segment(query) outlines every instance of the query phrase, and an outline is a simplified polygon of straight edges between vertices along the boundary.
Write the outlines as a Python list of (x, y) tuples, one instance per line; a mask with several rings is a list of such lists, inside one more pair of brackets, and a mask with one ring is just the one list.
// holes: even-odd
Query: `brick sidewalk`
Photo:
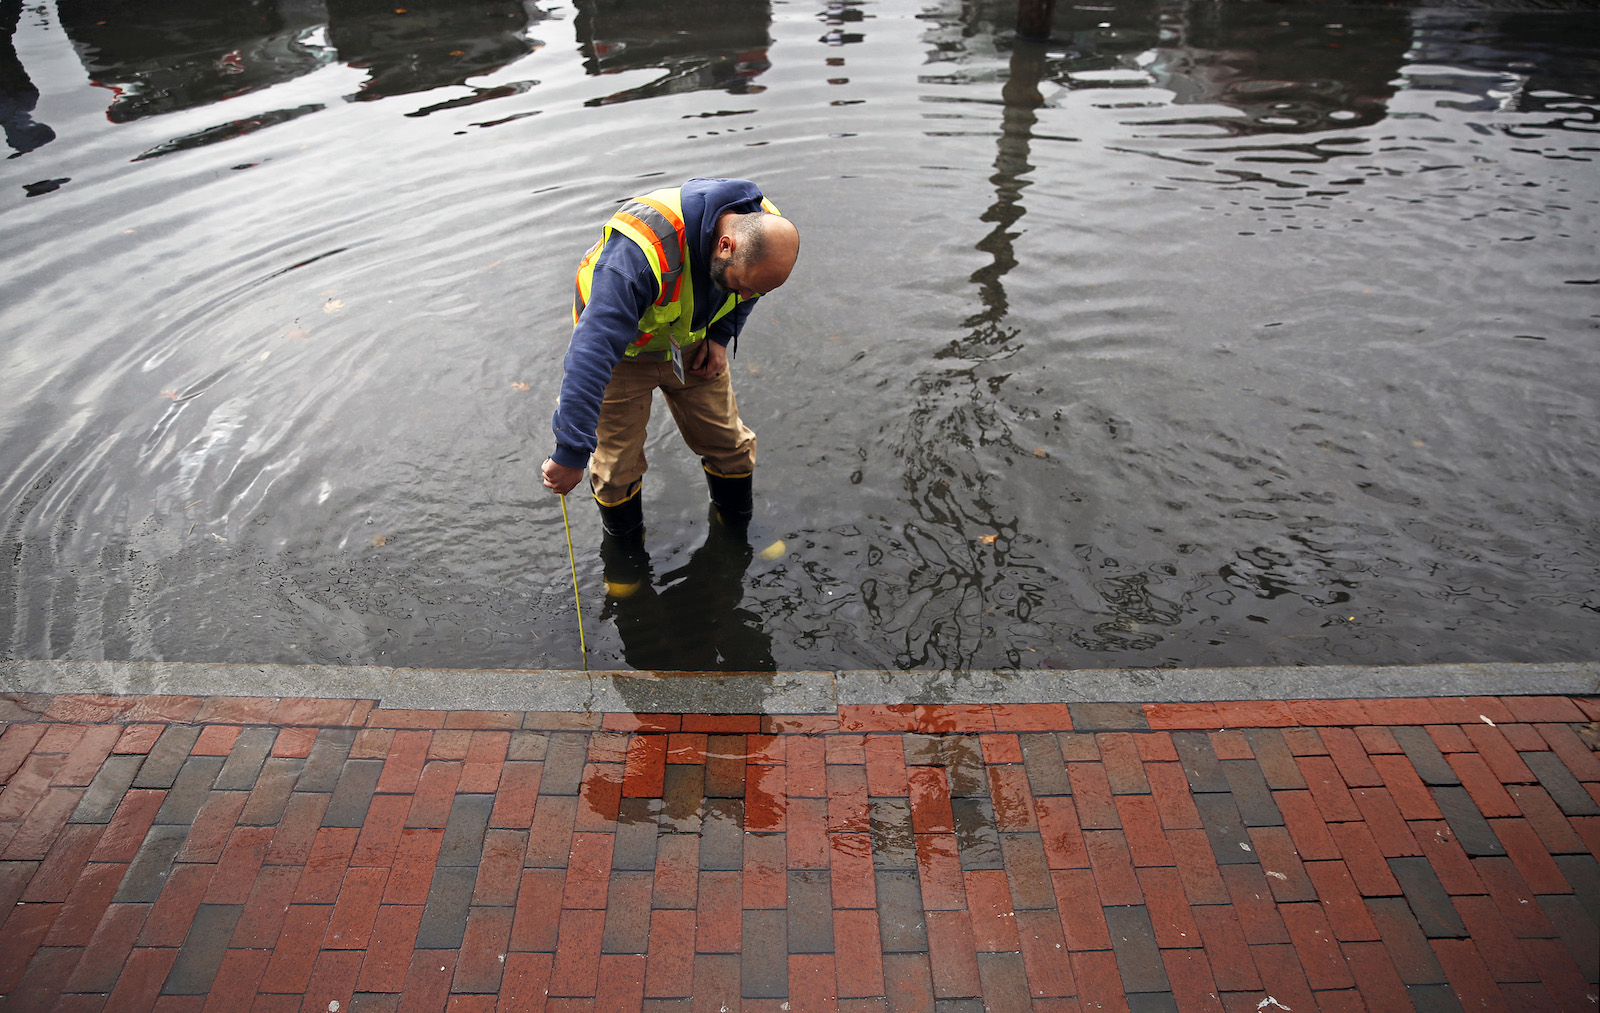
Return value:
[(1600, 766), (1593, 748), (1600, 701), (1550, 697), (1183, 704), (845, 707), (829, 718), (387, 711), (365, 701), (168, 697), (0, 696), (0, 1009), (94, 1011), (811, 1011), (1596, 1009), (1600, 935)]

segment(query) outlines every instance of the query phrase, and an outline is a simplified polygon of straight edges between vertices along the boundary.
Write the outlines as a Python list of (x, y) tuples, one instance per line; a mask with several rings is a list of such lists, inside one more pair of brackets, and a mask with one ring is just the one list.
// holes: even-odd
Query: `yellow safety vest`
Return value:
[[(642, 249), (657, 281), (659, 296), (639, 320), (637, 340), (624, 352), (628, 356), (665, 352), (673, 340), (682, 348), (704, 340), (708, 326), (732, 311), (742, 300), (731, 292), (701, 329), (694, 329), (694, 286), (681, 203), (681, 188), (664, 188), (627, 200), (605, 224), (601, 238), (583, 257), (577, 270), (573, 317), (575, 326), (589, 300), (594, 270), (604, 246), (618, 233), (626, 237)], [(770, 214), (780, 213), (764, 198), (761, 205)]]

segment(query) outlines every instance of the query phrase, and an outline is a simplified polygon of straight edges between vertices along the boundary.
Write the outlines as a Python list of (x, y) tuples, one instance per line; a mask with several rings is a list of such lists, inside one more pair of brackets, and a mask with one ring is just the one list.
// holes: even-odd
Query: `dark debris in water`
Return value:
[(70, 182), (70, 176), (56, 179), (44, 180), (24, 185), (26, 196), (30, 198), (56, 191), (63, 185)]

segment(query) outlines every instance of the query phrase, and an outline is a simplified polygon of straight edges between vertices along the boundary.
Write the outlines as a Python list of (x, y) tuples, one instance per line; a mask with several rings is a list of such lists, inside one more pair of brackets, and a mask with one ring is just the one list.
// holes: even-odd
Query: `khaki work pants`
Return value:
[(625, 358), (616, 366), (605, 391), (597, 427), (597, 447), (590, 460), (591, 485), (594, 496), (602, 505), (615, 505), (632, 497), (647, 468), (645, 445), (654, 390), (660, 389), (683, 439), (707, 469), (726, 478), (752, 474), (756, 455), (756, 435), (740, 420), (728, 369), (714, 379), (703, 379), (688, 373), (681, 384), (668, 361), (641, 361)]

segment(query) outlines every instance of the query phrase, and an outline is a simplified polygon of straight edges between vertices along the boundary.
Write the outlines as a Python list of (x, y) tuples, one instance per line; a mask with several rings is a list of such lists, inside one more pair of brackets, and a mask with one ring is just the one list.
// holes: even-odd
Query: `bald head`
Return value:
[(728, 213), (718, 219), (717, 236), (710, 267), (713, 282), (720, 288), (748, 299), (778, 289), (788, 278), (798, 257), (799, 241), (798, 230), (788, 218), (764, 212), (746, 214)]

